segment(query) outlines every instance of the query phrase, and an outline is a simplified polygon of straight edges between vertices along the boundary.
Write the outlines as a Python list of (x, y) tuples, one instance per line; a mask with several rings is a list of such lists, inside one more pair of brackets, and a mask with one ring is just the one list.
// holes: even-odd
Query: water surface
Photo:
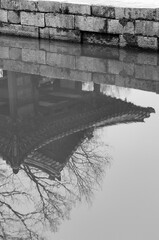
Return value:
[(0, 209), (1, 217), (0, 236), (4, 239), (44, 239), (67, 240), (90, 239), (129, 240), (157, 240), (159, 236), (158, 228), (159, 216), (158, 204), (159, 200), (158, 187), (159, 178), (158, 171), (159, 167), (158, 158), (159, 127), (158, 123), (159, 115), (159, 101), (158, 54), (149, 52), (129, 51), (109, 48), (75, 45), (64, 43), (30, 40), (6, 37), (0, 37), (0, 166)]

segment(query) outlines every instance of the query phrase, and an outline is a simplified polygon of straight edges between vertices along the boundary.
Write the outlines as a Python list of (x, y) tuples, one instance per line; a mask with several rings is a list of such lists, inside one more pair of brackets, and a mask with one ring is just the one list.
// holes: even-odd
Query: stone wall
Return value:
[(129, 46), (156, 50), (158, 49), (159, 27), (159, 9), (135, 9), (100, 6), (95, 6), (76, 4), (47, 1), (39, 1), (13, 0), (1, 0), (0, 5), (0, 33), (29, 37), (49, 39), (60, 40), (67, 40), (65, 41), (88, 43), (124, 47)]
[(75, 44), (64, 42), (50, 41), (31, 39), (29, 41), (25, 38), (0, 36), (0, 68), (5, 70), (35, 75), (39, 78), (46, 78), (74, 81), (78, 81), (90, 84), (90, 85), (94, 83), (99, 84), (115, 85), (121, 87), (131, 88), (144, 90), (159, 93), (159, 58), (158, 53), (134, 51), (133, 52), (128, 50), (118, 48), (88, 45)]

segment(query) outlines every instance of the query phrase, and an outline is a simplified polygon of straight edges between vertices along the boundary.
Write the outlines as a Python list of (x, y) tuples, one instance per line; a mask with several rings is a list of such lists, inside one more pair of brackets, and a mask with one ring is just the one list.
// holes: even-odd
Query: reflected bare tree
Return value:
[(49, 175), (36, 168), (26, 165), (22, 165), (18, 176), (11, 173), (9, 169), (4, 173), (0, 172), (1, 176), (0, 195), (0, 220), (0, 237), (7, 240), (12, 239), (36, 239), (45, 239), (44, 232), (47, 231), (57, 231), (60, 224), (63, 219), (69, 218), (70, 211), (77, 201), (84, 199), (89, 202), (91, 202), (95, 188), (99, 187), (105, 171), (105, 166), (110, 163), (109, 158), (104, 156), (102, 152), (103, 147), (95, 138), (90, 138), (88, 135), (70, 158), (61, 174), (61, 180), (55, 179), (50, 179)]

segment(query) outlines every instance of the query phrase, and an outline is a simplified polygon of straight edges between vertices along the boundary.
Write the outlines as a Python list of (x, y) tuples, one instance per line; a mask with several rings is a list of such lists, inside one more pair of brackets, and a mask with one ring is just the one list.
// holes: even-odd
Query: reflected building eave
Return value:
[[(38, 162), (34, 163), (34, 157), (38, 154), (47, 155), (46, 152), (47, 147), (56, 143), (60, 144), (61, 139), (65, 140), (69, 137), (96, 127), (115, 125), (120, 123), (143, 122), (145, 118), (149, 117), (151, 112), (155, 111), (151, 108), (146, 108), (134, 105), (134, 104), (126, 102), (122, 100), (106, 96), (102, 94), (89, 93), (73, 101), (70, 104), (66, 103), (67, 107), (66, 109), (64, 108), (65, 104), (62, 105), (65, 111), (57, 113), (50, 108), (47, 115), (38, 115), (24, 119), (10, 119), (6, 122), (4, 116), (0, 116), (0, 126), (0, 151), (4, 159), (10, 164), (12, 168), (18, 168), (24, 161), (24, 160), (31, 164), (31, 159), (33, 159), (32, 164), (38, 166)], [(57, 157), (52, 155), (49, 160), (58, 162)], [(65, 154), (68, 156), (73, 153), (70, 147), (70, 154)], [(33, 158), (28, 158), (30, 154)], [(41, 168), (40, 163), (39, 164), (39, 168)], [(68, 157), (64, 158), (68, 160)]]

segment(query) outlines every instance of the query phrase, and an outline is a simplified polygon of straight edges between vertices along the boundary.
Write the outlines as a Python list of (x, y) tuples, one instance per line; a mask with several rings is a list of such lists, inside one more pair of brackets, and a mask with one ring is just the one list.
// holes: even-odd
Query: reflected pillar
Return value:
[(17, 115), (17, 74), (14, 72), (8, 72), (8, 91), (9, 103), (10, 113), (11, 117), (15, 119)]
[(94, 92), (99, 93), (100, 93), (100, 84), (98, 84), (94, 83)]

